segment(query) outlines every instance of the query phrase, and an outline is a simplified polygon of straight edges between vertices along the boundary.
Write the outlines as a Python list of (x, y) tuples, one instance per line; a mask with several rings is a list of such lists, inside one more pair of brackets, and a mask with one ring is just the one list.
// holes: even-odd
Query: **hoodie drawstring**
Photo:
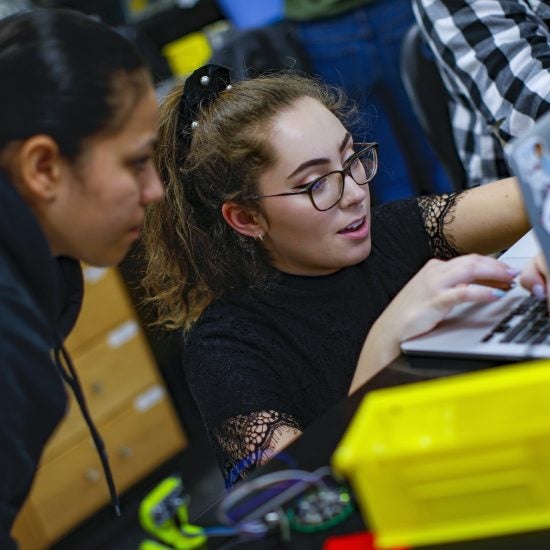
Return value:
[(112, 505), (116, 516), (121, 516), (120, 504), (108, 458), (104, 443), (91, 417), (80, 383), (70, 356), (62, 344), (54, 348), (55, 363), (64, 381), (71, 389), (77, 401), (82, 414), (85, 420), (93, 440), (103, 468), (109, 491)]

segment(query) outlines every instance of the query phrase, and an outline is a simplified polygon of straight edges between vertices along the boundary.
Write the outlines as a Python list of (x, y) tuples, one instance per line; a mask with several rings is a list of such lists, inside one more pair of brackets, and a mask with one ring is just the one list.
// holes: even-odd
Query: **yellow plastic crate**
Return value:
[(550, 360), (543, 360), (374, 391), (366, 396), (344, 437), (332, 457), (332, 468), (350, 480), (366, 523), (377, 533), (377, 542), (381, 547), (425, 545), (507, 534), (550, 527)]
[(208, 39), (205, 33), (201, 32), (193, 32), (168, 44), (163, 47), (162, 52), (164, 56), (167, 60), (174, 75), (184, 77), (203, 65), (209, 60), (212, 54), (212, 50)]

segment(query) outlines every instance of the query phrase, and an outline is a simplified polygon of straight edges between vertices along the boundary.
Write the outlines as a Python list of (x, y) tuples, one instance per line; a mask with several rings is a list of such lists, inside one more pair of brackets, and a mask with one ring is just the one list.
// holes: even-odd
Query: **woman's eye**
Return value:
[(132, 162), (133, 167), (136, 172), (140, 172), (144, 170), (149, 162), (151, 161), (151, 157), (150, 156), (146, 156), (146, 157), (139, 158)]
[(354, 168), (358, 166), (359, 162), (360, 162), (358, 157), (355, 158), (351, 157), (346, 161), (345, 166), (350, 168)]
[(324, 187), (326, 183), (326, 178), (322, 178), (317, 180), (310, 186), (311, 192), (315, 193), (321, 191)]
[(299, 190), (299, 191), (307, 189), (313, 184), (311, 183), (313, 182), (309, 181), (308, 182), (298, 185), (292, 187), (292, 189)]

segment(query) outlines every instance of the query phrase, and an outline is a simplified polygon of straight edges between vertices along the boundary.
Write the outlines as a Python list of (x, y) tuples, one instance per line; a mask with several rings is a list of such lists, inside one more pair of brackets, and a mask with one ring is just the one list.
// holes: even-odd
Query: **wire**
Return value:
[(230, 536), (245, 535), (253, 537), (262, 536), (266, 533), (268, 529), (263, 522), (255, 521), (250, 522), (245, 522), (234, 527), (220, 526), (200, 527), (201, 531), (188, 530), (185, 525), (180, 526), (179, 529), (186, 537), (199, 537), (203, 536), (212, 537), (225, 537)]
[[(204, 535), (208, 537), (215, 537), (234, 536), (239, 534), (237, 530), (233, 528), (218, 526), (213, 527), (206, 527), (202, 528), (202, 532), (197, 533), (198, 536)], [(181, 529), (183, 533), (187, 536), (185, 529)], [(195, 536), (192, 534), (188, 535), (191, 536)]]
[[(233, 528), (229, 528), (225, 527), (221, 528), (215, 528), (220, 530), (220, 534), (211, 536), (225, 536), (221, 534), (221, 529), (233, 530), (233, 536), (238, 537), (231, 540), (221, 546), (219, 550), (232, 548), (246, 542), (262, 538), (266, 535), (270, 528), (262, 521), (254, 521), (252, 522), (247, 522)], [(205, 529), (205, 534), (210, 535), (208, 531), (213, 528), (208, 528), (208, 530)]]
[(121, 516), (121, 512), (119, 498), (110, 466), (104, 442), (95, 425), (91, 417), (81, 386), (80, 382), (70, 356), (61, 342), (54, 350), (55, 363), (63, 379), (71, 389), (78, 404), (83, 417), (89, 430), (101, 462), (104, 471), (107, 484), (111, 499), (111, 503), (116, 516)]
[[(317, 485), (326, 488), (327, 484), (323, 481), (324, 477), (331, 474), (331, 470), (327, 465), (312, 472), (301, 470), (285, 470), (278, 472), (269, 473), (244, 483), (232, 490), (220, 503), (217, 514), (220, 522), (226, 525), (239, 525), (246, 520), (251, 520), (263, 517), (268, 512), (280, 507), (312, 485)], [(252, 506), (250, 510), (238, 519), (231, 517), (232, 508), (258, 490), (263, 491), (275, 483), (295, 482), (276, 496), (257, 506), (257, 498), (251, 501)]]
[(241, 544), (254, 540), (255, 537), (250, 537), (242, 536), (235, 539), (231, 540), (224, 544), (218, 549), (221, 550), (228, 550), (232, 548), (234, 548)]
[(251, 496), (246, 496), (236, 502), (228, 511), (228, 516), (231, 523), (235, 523), (245, 516), (250, 510), (254, 510), (268, 502), (272, 501), (272, 499), (279, 495), (285, 490), (295, 485), (299, 480), (294, 478), (288, 480), (280, 481), (268, 486), (262, 490), (252, 491)]

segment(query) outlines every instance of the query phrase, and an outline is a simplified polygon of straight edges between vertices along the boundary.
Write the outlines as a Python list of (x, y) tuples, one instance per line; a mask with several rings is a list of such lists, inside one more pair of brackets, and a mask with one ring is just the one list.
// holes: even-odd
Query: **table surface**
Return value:
[[(412, 383), (424, 380), (492, 367), (504, 364), (489, 361), (443, 358), (409, 357), (401, 356), (351, 396), (340, 403), (307, 427), (302, 436), (287, 448), (283, 453), (284, 461), (275, 457), (270, 463), (254, 472), (250, 477), (257, 477), (266, 473), (289, 468), (289, 462), (295, 462), (294, 467), (310, 471), (329, 464), (330, 458), (363, 398), (367, 393), (376, 389)], [(235, 544), (229, 539), (211, 539), (208, 544), (208, 548), (279, 549), (313, 549), (322, 548), (324, 539), (341, 534), (363, 531), (367, 528), (357, 510), (348, 519), (329, 530), (310, 534), (292, 533), (290, 542), (283, 542), (277, 537)], [(550, 531), (524, 533), (511, 536), (424, 547), (434, 550), (535, 550), (550, 549)], [(213, 500), (210, 506), (192, 519), (192, 523), (204, 526), (218, 524), (215, 513), (219, 502), (225, 495), (221, 494)]]

